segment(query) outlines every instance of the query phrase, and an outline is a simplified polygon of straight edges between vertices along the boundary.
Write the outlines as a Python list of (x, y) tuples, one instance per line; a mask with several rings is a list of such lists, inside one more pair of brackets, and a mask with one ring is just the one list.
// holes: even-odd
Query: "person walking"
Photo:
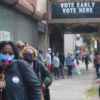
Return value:
[(17, 48), (16, 44), (11, 41), (3, 41), (1, 42), (0, 43), (0, 76), (1, 74), (0, 79), (0, 100), (41, 100), (40, 88), (40, 84), (35, 74), (30, 65), (30, 64), (25, 61), (21, 60), (18, 60), (19, 53)]
[(94, 65), (96, 69), (97, 78), (96, 79), (100, 78), (98, 76), (98, 75), (100, 64), (100, 57), (98, 52), (95, 52), (95, 54)]
[(68, 79), (70, 75), (71, 79), (72, 77), (72, 68), (74, 59), (72, 55), (71, 57), (71, 53), (68, 53), (68, 56), (66, 58), (66, 63), (68, 70)]
[(51, 48), (48, 48), (48, 51), (45, 56), (45, 60), (46, 58), (47, 60), (45, 63), (46, 68), (50, 71), (51, 69), (51, 52), (52, 52)]
[(23, 59), (29, 63), (36, 74), (36, 75), (38, 78), (41, 85), (41, 94), (43, 91), (44, 97), (45, 100), (50, 100), (49, 86), (51, 85), (52, 81), (52, 76), (48, 69), (43, 65), (41, 61), (40, 61), (36, 58), (37, 54), (36, 50), (32, 47), (30, 46), (26, 47), (25, 47), (22, 52), (22, 55)]
[(60, 62), (58, 56), (58, 51), (54, 57), (53, 56), (53, 60), (54, 72), (55, 80), (61, 79), (59, 77), (59, 68)]
[(64, 77), (64, 65), (65, 57), (62, 53), (60, 50), (59, 55), (58, 57), (60, 61), (60, 65), (59, 68), (61, 73), (62, 79), (66, 79)]
[(88, 69), (89, 59), (88, 54), (86, 54), (85, 59), (86, 70), (88, 71)]

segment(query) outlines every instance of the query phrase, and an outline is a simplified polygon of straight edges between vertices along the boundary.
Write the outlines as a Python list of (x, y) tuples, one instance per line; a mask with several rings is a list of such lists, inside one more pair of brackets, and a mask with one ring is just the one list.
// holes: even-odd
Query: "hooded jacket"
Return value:
[(66, 57), (66, 61), (67, 65), (66, 63), (67, 66), (72, 66), (73, 64), (74, 59), (73, 56), (69, 55)]
[[(4, 74), (5, 74), (6, 89), (4, 91), (3, 89), (3, 94), (4, 92), (7, 99), (8, 100), (41, 100), (40, 87), (40, 86), (39, 82), (34, 72), (28, 63), (22, 60), (17, 60), (19, 61), (14, 61), (12, 65), (11, 64), (11, 68), (10, 70), (6, 70)], [(2, 71), (2, 66), (0, 69), (0, 74)], [(3, 98), (3, 96), (1, 100), (6, 100), (5, 99), (3, 99)]]

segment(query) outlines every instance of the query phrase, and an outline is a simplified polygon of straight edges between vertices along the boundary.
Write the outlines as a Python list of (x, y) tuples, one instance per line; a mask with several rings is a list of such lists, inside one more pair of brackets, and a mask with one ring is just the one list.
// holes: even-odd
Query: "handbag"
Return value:
[(63, 66), (61, 62), (60, 61), (59, 67), (62, 68)]

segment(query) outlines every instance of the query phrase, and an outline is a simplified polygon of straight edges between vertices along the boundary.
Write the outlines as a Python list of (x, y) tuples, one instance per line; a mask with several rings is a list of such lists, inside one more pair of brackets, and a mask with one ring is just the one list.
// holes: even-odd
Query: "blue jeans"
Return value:
[(86, 63), (86, 70), (88, 70), (88, 63)]
[(96, 66), (96, 74), (98, 74), (100, 65), (96, 65), (95, 68)]

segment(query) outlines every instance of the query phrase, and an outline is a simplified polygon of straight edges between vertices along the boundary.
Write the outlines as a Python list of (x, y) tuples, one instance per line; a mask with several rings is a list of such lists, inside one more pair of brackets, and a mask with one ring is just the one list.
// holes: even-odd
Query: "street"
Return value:
[(68, 80), (67, 75), (67, 69), (65, 72), (65, 79), (63, 79), (56, 81), (54, 80), (50, 88), (51, 98), (51, 100), (87, 100), (85, 96), (85, 91), (90, 87), (91, 87), (93, 80), (93, 71), (92, 64), (89, 64), (89, 71), (86, 71), (85, 66), (86, 65), (81, 63), (79, 66), (80, 69), (82, 74), (80, 75), (77, 74), (77, 72), (73, 72), (73, 78), (69, 78)]

